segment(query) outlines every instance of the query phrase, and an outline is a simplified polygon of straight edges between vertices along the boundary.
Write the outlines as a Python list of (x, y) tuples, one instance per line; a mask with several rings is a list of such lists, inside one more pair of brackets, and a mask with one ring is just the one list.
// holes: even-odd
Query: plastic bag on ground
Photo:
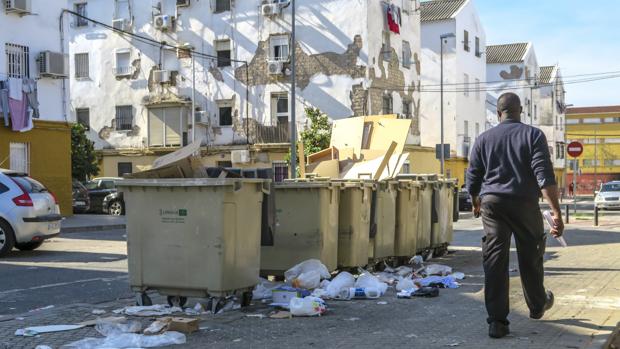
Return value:
[(394, 274), (387, 272), (384, 272), (386, 271), (375, 274), (375, 275), (379, 280), (379, 281), (387, 283), (389, 285), (393, 284), (394, 283), (398, 280), (398, 277)]
[(302, 274), (311, 271), (318, 271), (320, 279), (329, 279), (331, 276), (326, 266), (322, 264), (320, 260), (315, 259), (311, 259), (305, 261), (298, 264), (286, 271), (284, 275), (286, 280), (289, 282), (291, 282)]
[(253, 299), (257, 300), (264, 299), (268, 299), (272, 298), (272, 294), (273, 290), (282, 285), (278, 283), (268, 281), (268, 280), (263, 278), (259, 278), (259, 282), (253, 291)]
[(291, 280), (292, 286), (296, 288), (309, 289), (314, 289), (320, 287), (321, 280), (321, 276), (320, 271), (316, 270), (310, 270), (300, 274), (299, 276)]
[(401, 266), (396, 269), (396, 274), (397, 274), (402, 277), (408, 276), (409, 275), (413, 273), (413, 268), (405, 266)]
[(63, 346), (60, 348), (85, 349), (112, 348), (124, 349), (127, 348), (151, 348), (186, 343), (186, 337), (183, 333), (171, 331), (158, 335), (153, 335), (149, 336), (145, 335), (129, 333), (120, 334), (102, 338), (86, 338)]
[(448, 275), (452, 273), (452, 268), (448, 266), (439, 264), (431, 264), (426, 266), (424, 270), (425, 270), (426, 275), (435, 275), (444, 276)]
[(172, 314), (176, 312), (183, 312), (183, 309), (176, 307), (170, 307), (167, 305), (157, 304), (159, 305), (145, 306), (130, 306), (120, 309), (114, 310), (113, 313), (119, 314), (123, 314), (131, 316), (146, 316), (144, 317), (153, 316), (168, 315)]
[(400, 278), (396, 286), (396, 290), (399, 291), (406, 290), (417, 289), (417, 287), (413, 281), (412, 279), (406, 278)]
[(308, 296), (304, 298), (292, 298), (289, 305), (290, 309), (290, 313), (294, 316), (319, 316), (326, 312), (326, 306), (324, 301), (320, 298)]
[(450, 275), (446, 276), (439, 276), (434, 275), (419, 279), (413, 281), (418, 283), (422, 286), (437, 285), (441, 286), (444, 288), (449, 288), (454, 289), (459, 287), (461, 285), (455, 281), (454, 277)]
[(356, 288), (375, 288), (383, 295), (384, 295), (388, 287), (387, 283), (382, 282), (376, 277), (370, 273), (365, 271), (360, 275), (359, 275), (354, 286)]
[(95, 330), (104, 336), (116, 335), (124, 333), (136, 333), (141, 332), (142, 329), (141, 322), (133, 320), (125, 323), (121, 323), (102, 321), (97, 321), (95, 326)]
[(336, 298), (339, 294), (342, 289), (354, 287), (355, 283), (355, 279), (353, 275), (345, 271), (338, 274), (329, 284), (325, 289), (327, 294), (331, 298)]

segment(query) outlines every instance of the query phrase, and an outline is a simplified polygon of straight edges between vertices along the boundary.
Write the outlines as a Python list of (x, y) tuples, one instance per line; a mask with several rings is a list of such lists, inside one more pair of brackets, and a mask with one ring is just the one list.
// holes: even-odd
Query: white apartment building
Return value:
[(483, 84), (486, 80), (486, 61), (484, 56), (486, 48), (486, 36), (473, 0), (435, 0), (421, 2), (422, 62), (422, 98), (420, 118), (421, 145), (431, 147), (440, 144), (440, 87), (441, 35), (453, 33), (455, 37), (443, 40), (444, 100), (444, 142), (450, 146), (453, 163), (446, 164), (448, 174), (459, 179), (462, 184), (464, 179), (463, 167), (455, 162), (464, 162), (465, 169), (470, 149), (477, 136), (485, 130), (486, 117)]
[[(296, 14), (296, 47), (291, 44), (291, 3), (287, 0), (140, 0), (71, 0), (70, 6), (85, 17), (74, 17), (70, 30), (71, 94), (70, 109), (78, 121), (89, 125), (91, 138), (103, 155), (103, 175), (116, 175), (147, 168), (156, 155), (173, 150), (195, 138), (203, 141), (207, 165), (229, 165), (238, 160), (261, 168), (283, 159), (288, 150), (290, 111), (291, 52), (294, 48), (297, 56), (297, 127), (299, 131), (305, 126), (304, 109), (310, 106), (317, 107), (333, 119), (359, 115), (394, 113), (417, 120), (420, 105), (419, 86), (420, 23), (416, 0), (368, 0), (297, 1)], [(419, 134), (415, 121), (410, 140), (415, 143)], [(231, 150), (245, 151), (247, 156), (231, 158)], [(112, 31), (110, 26), (124, 31)]]
[(515, 43), (513, 44), (493, 45), (487, 46), (487, 77), (490, 82), (486, 98), (488, 122), (492, 125), (496, 125), (498, 121), (496, 110), (497, 100), (502, 93), (509, 92), (516, 93), (520, 97), (523, 107), (522, 122), (541, 128), (547, 137), (550, 153), (557, 171), (563, 171), (565, 164), (564, 146), (565, 92), (559, 66), (539, 66), (532, 43)]
[(0, 5), (0, 167), (27, 173), (40, 181), (56, 194), (63, 214), (70, 215), (72, 210), (71, 199), (71, 141), (69, 120), (71, 121), (67, 106), (68, 90), (67, 82), (64, 78), (68, 75), (68, 64), (63, 53), (67, 51), (67, 44), (62, 41), (60, 16), (62, 10), (66, 5), (66, 1), (30, 0), (2, 0)]

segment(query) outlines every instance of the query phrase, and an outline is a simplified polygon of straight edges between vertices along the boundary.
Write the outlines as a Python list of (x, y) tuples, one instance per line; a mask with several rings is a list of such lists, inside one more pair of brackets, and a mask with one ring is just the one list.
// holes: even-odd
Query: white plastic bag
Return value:
[(98, 320), (95, 326), (95, 330), (104, 336), (118, 335), (124, 333), (136, 333), (141, 332), (142, 329), (141, 322), (134, 320), (123, 323), (107, 322), (109, 321)]
[(430, 264), (425, 267), (425, 272), (427, 276), (434, 275), (445, 276), (451, 274), (452, 272), (452, 268), (448, 266), (439, 264)]
[(356, 288), (375, 288), (383, 295), (384, 295), (388, 287), (387, 283), (381, 282), (377, 277), (366, 271), (360, 275), (359, 275), (354, 286)]
[(110, 348), (116, 348), (120, 349), (131, 348), (148, 348), (172, 345), (177, 344), (182, 344), (186, 343), (186, 336), (182, 333), (171, 331), (162, 334), (149, 336), (137, 334), (129, 333), (118, 334), (103, 338), (86, 338), (63, 346), (62, 348), (87, 349)]
[(314, 289), (320, 287), (321, 277), (320, 271), (316, 270), (310, 270), (300, 274), (298, 277), (292, 280), (292, 286), (296, 288), (310, 289)]
[(412, 279), (406, 278), (400, 278), (396, 286), (396, 290), (398, 291), (414, 289), (417, 289), (417, 287), (414, 283)]
[(329, 279), (331, 276), (326, 266), (322, 264), (320, 260), (315, 259), (311, 259), (305, 261), (298, 264), (286, 271), (284, 275), (286, 280), (289, 282), (291, 282), (302, 274), (311, 271), (318, 271), (320, 279)]
[(355, 279), (353, 275), (345, 271), (338, 274), (329, 284), (326, 288), (327, 295), (331, 298), (337, 298), (339, 294), (342, 289), (347, 289), (355, 286)]
[(291, 314), (294, 316), (319, 316), (326, 312), (326, 306), (324, 301), (320, 298), (309, 296), (303, 298), (292, 298), (289, 305)]
[(259, 282), (253, 291), (253, 299), (258, 300), (264, 299), (268, 299), (272, 298), (272, 294), (273, 290), (282, 285), (278, 283), (268, 281), (268, 280), (263, 278), (259, 278)]

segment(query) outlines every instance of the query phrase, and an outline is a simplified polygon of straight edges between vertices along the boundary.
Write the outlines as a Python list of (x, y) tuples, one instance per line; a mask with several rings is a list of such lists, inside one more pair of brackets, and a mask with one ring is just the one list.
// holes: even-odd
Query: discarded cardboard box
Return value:
[(166, 330), (169, 331), (175, 331), (189, 334), (199, 330), (199, 319), (195, 318), (173, 317), (164, 317), (162, 318), (158, 318), (157, 321), (164, 322), (168, 323)]
[(200, 151), (201, 143), (201, 139), (174, 152), (158, 158), (153, 162), (153, 166), (150, 170), (139, 172), (124, 176), (127, 178), (207, 178), (206, 171), (199, 157), (195, 155)]

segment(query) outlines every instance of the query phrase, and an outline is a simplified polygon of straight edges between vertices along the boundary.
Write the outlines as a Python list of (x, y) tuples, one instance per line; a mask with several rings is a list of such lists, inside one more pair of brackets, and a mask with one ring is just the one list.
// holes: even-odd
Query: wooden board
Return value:
[(330, 146), (338, 149), (349, 148), (353, 148), (354, 155), (359, 156), (361, 151), (363, 135), (364, 121), (364, 117), (354, 117), (334, 121), (332, 127), (332, 131), (330, 143)]

